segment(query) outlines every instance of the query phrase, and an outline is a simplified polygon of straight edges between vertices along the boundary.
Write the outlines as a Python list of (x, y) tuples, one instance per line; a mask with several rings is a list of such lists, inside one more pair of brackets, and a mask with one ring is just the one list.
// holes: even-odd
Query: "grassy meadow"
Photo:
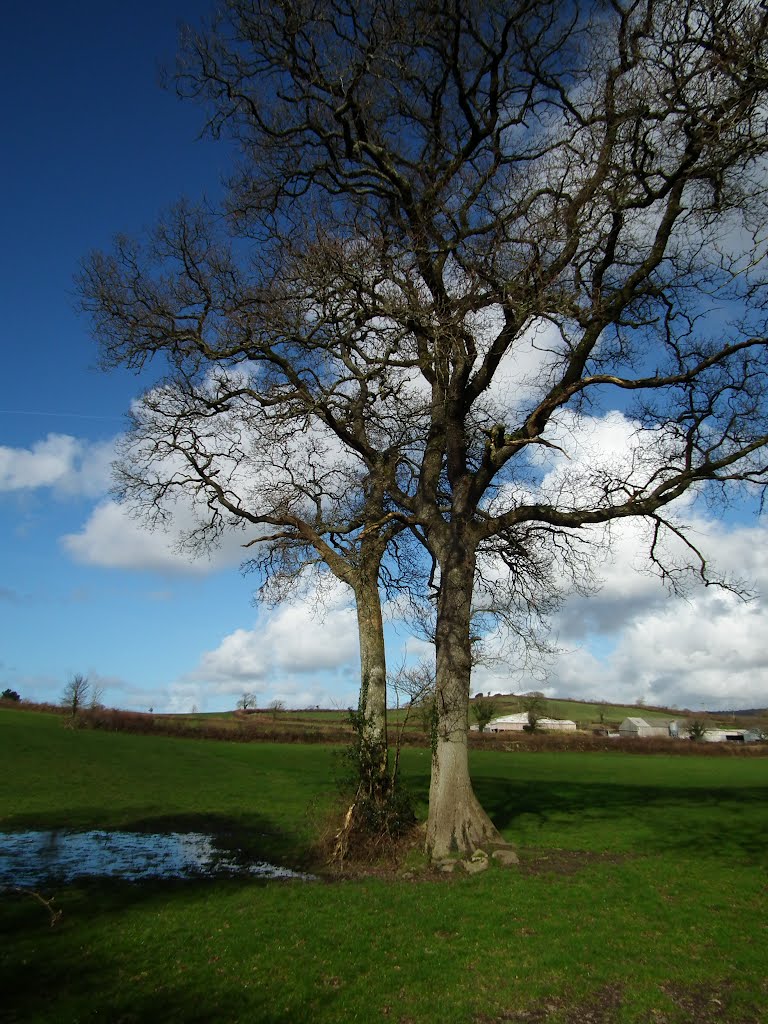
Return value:
[[(768, 943), (768, 759), (564, 752), (477, 751), (471, 756), (477, 794), (504, 835), (519, 845), (521, 867), (446, 877), (428, 871), (416, 846), (392, 875), (289, 883), (237, 879), (139, 884), (91, 881), (40, 890), (64, 915), (52, 929), (45, 909), (25, 894), (0, 895), (0, 1020), (12, 1022), (242, 1022), (246, 1024), (397, 1021), (401, 1024), (500, 1024), (506, 1022), (584, 1024), (759, 1024), (768, 1019), (765, 951)], [(311, 866), (313, 841), (336, 799), (336, 750), (324, 745), (213, 742), (63, 728), (61, 716), (0, 709), (0, 831), (46, 828), (210, 831), (257, 856), (294, 866)], [(429, 750), (409, 747), (402, 752), (404, 774), (424, 815), (429, 781)]]

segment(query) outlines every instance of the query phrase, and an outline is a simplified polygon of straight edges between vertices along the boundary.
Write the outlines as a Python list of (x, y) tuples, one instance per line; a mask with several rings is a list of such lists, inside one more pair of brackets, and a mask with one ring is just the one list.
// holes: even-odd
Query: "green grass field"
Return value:
[[(236, 880), (140, 884), (92, 882), (42, 890), (64, 913), (53, 929), (43, 908), (25, 895), (5, 893), (0, 900), (0, 1018), (12, 1022), (265, 1022), (397, 1021), (401, 1024), (498, 1024), (512, 1022), (578, 1024), (758, 1024), (768, 1020), (765, 950), (768, 943), (768, 759), (476, 751), (472, 771), (478, 793), (504, 835), (520, 844), (520, 869), (491, 868), (477, 877), (440, 877), (425, 870), (415, 853), (397, 876), (287, 884)], [(313, 836), (335, 798), (334, 749), (324, 746), (219, 743), (64, 729), (58, 716), (0, 710), (0, 830), (51, 827), (214, 831), (256, 854), (296, 866), (308, 864)], [(428, 787), (429, 751), (403, 750), (404, 772), (424, 813)]]

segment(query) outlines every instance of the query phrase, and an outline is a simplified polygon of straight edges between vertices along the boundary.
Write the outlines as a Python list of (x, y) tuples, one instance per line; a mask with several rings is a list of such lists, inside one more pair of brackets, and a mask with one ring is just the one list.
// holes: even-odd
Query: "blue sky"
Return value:
[[(4, 20), (2, 67), (5, 129), (2, 270), (4, 316), (1, 329), (3, 372), (0, 382), (0, 444), (13, 450), (32, 449), (54, 435), (78, 440), (88, 448), (113, 439), (140, 384), (131, 374), (99, 372), (86, 321), (75, 312), (72, 279), (80, 261), (92, 248), (105, 247), (116, 230), (140, 230), (181, 193), (217, 192), (222, 149), (197, 138), (200, 114), (158, 86), (160, 63), (172, 63), (180, 18), (196, 19), (208, 5), (172, 2), (124, 5), (78, 2), (71, 4), (14, 5)], [(213, 645), (234, 623), (251, 621), (250, 584), (230, 570), (180, 583), (174, 575), (114, 572), (78, 564), (61, 553), (60, 537), (81, 526), (101, 489), (98, 481), (84, 489), (62, 479), (57, 486), (7, 488), (2, 497), (2, 564), (0, 582), (2, 637), (0, 680), (30, 696), (55, 696), (72, 671), (86, 671), (123, 680), (107, 694), (119, 704), (125, 689), (129, 704), (141, 706), (143, 693), (129, 694), (124, 685), (150, 693), (194, 665), (196, 652), (189, 639)]]
[[(214, 555), (212, 563), (189, 565), (173, 553), (171, 540), (150, 536), (115, 510), (108, 497), (110, 452), (131, 401), (147, 384), (126, 373), (98, 371), (86, 320), (75, 313), (72, 278), (90, 249), (108, 247), (114, 231), (138, 232), (180, 195), (216, 194), (227, 147), (197, 138), (201, 112), (158, 86), (158, 68), (173, 61), (179, 20), (198, 21), (208, 4), (167, 1), (121, 5), (76, 1), (71, 4), (14, 5), (4, 19), (1, 71), (4, 131), (1, 265), (3, 373), (0, 377), (0, 688), (10, 686), (29, 699), (56, 700), (72, 672), (86, 672), (103, 685), (105, 703), (120, 707), (186, 710), (233, 707), (239, 693), (255, 689), (262, 704), (278, 696), (292, 706), (353, 704), (357, 675), (354, 619), (344, 593), (331, 594), (319, 619), (311, 593), (275, 611), (255, 608), (250, 601), (255, 580), (240, 576), (238, 544)], [(615, 557), (602, 568), (606, 586), (587, 606), (580, 598), (568, 602), (555, 623), (565, 654), (550, 665), (546, 691), (568, 696), (663, 700), (693, 707), (765, 704), (767, 658), (762, 642), (768, 618), (761, 598), (745, 606), (724, 595), (695, 593), (687, 603), (671, 601), (650, 578), (633, 572), (641, 542), (631, 529), (619, 538)], [(721, 522), (697, 510), (694, 523), (720, 558), (761, 586), (768, 582), (764, 527), (754, 520)], [(533, 684), (509, 665), (479, 669), (474, 690), (520, 690)], [(398, 662), (407, 634), (390, 629), (390, 659)], [(602, 425), (621, 434), (622, 424), (614, 420)]]

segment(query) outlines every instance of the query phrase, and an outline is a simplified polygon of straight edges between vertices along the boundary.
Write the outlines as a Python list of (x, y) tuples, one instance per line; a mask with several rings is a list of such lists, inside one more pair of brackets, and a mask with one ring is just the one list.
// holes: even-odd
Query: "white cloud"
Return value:
[(237, 680), (263, 680), (277, 673), (311, 673), (344, 667), (358, 657), (356, 616), (352, 607), (327, 610), (320, 618), (309, 604), (292, 603), (280, 607), (253, 630), (238, 629), (224, 638), (217, 648), (203, 656), (196, 674), (215, 682), (225, 682)]
[(280, 698), (293, 707), (324, 703), (327, 707), (334, 690), (347, 701), (350, 692), (356, 694), (359, 659), (356, 612), (348, 589), (333, 583), (320, 596), (316, 590), (309, 590), (269, 612), (262, 612), (253, 629), (240, 628), (225, 636), (216, 648), (203, 654), (197, 667), (179, 682), (186, 695), (190, 687), (202, 695), (225, 694), (234, 696), (247, 689), (270, 695), (264, 699)]
[[(686, 597), (674, 596), (649, 569), (650, 525), (639, 519), (619, 520), (608, 531), (584, 530), (579, 534), (595, 536), (594, 566), (602, 585), (588, 596), (571, 595), (553, 619), (553, 638), (558, 640), (563, 652), (549, 661), (539, 659), (540, 674), (518, 661), (477, 666), (473, 673), (472, 691), (515, 692), (534, 687), (562, 697), (600, 698), (633, 702), (641, 695), (649, 702), (697, 708), (764, 706), (768, 700), (768, 654), (764, 640), (768, 629), (768, 526), (759, 521), (749, 525), (729, 525), (704, 511), (691, 490), (666, 511), (686, 526), (686, 534), (708, 560), (710, 575), (745, 581), (755, 598), (747, 603), (719, 588), (705, 588), (691, 573)], [(589, 474), (633, 458), (640, 440), (637, 423), (617, 410), (600, 417), (564, 418), (551, 439), (565, 446), (567, 453), (543, 450), (541, 490), (557, 492), (568, 477), (575, 503), (587, 501)], [(696, 557), (672, 537), (662, 546), (669, 561), (691, 560)], [(491, 652), (503, 656), (502, 643), (490, 639)], [(501, 493), (501, 504), (510, 497)]]
[(689, 602), (670, 601), (666, 609), (639, 615), (618, 634), (614, 648), (602, 656), (598, 648), (577, 650), (558, 660), (551, 676), (551, 684), (558, 693), (575, 697), (600, 697), (612, 700), (633, 702), (642, 696), (648, 703), (691, 708), (723, 709), (765, 705), (768, 661), (762, 639), (768, 629), (768, 612), (758, 603), (745, 605), (732, 595), (708, 591)]
[[(693, 589), (687, 601), (669, 595), (654, 577), (637, 571), (647, 563), (647, 531), (640, 521), (621, 521), (612, 527), (610, 545), (601, 550), (602, 589), (588, 598), (572, 596), (553, 620), (565, 652), (550, 664), (546, 683), (503, 666), (477, 667), (472, 690), (519, 690), (534, 685), (555, 695), (633, 701), (643, 695), (648, 701), (694, 707), (765, 705), (768, 659), (762, 639), (768, 632), (768, 609), (762, 595), (768, 593), (768, 528), (761, 525), (729, 526), (704, 515), (689, 495), (679, 504), (699, 547), (720, 567), (753, 582), (760, 596), (748, 605), (718, 590)], [(319, 609), (317, 594), (306, 592), (271, 612), (261, 612), (254, 628), (237, 628), (201, 656), (195, 669), (158, 693), (137, 695), (138, 704), (187, 711), (192, 707), (229, 707), (245, 689), (258, 691), (261, 705), (279, 697), (289, 706), (348, 705), (356, 701), (359, 668), (356, 617), (348, 592), (341, 586), (331, 588)], [(249, 552), (241, 546), (252, 534), (233, 530), (211, 554), (193, 560), (179, 550), (179, 540), (196, 522), (192, 507), (178, 502), (169, 533), (148, 529), (117, 502), (100, 501), (80, 531), (61, 538), (64, 549), (76, 562), (112, 568), (156, 571), (169, 574), (200, 574), (238, 565)], [(113, 444), (91, 445), (65, 435), (50, 435), (29, 449), (0, 448), (0, 491), (50, 487), (62, 494), (100, 495), (106, 485)], [(583, 472), (621, 457), (634, 443), (635, 422), (617, 411), (602, 417), (585, 417), (580, 423), (565, 421), (553, 439), (567, 447), (570, 458), (551, 450), (542, 453), (542, 487), (556, 489), (561, 472), (577, 482)], [(419, 655), (424, 645), (410, 639), (406, 644), (411, 659)], [(401, 609), (396, 601), (388, 610), (388, 618), (396, 623)], [(388, 653), (391, 665), (398, 662), (395, 640)]]
[(746, 602), (721, 588), (694, 586), (685, 598), (671, 595), (656, 577), (638, 572), (647, 548), (639, 523), (623, 523), (614, 531), (610, 554), (603, 566), (603, 587), (587, 598), (575, 596), (567, 600), (553, 622), (563, 652), (541, 668), (547, 672), (544, 681), (526, 672), (520, 676), (502, 666), (479, 667), (474, 674), (473, 690), (515, 692), (535, 686), (554, 696), (633, 702), (642, 696), (648, 703), (714, 709), (765, 705), (768, 698), (768, 655), (763, 638), (768, 634), (768, 606), (763, 595), (768, 594), (768, 527), (762, 524), (730, 527), (718, 521), (690, 515), (693, 537), (714, 564), (747, 581), (756, 590), (754, 599)]
[(195, 524), (193, 513), (180, 502), (176, 505), (173, 521), (167, 531), (158, 528), (152, 529), (131, 515), (127, 507), (113, 501), (103, 501), (96, 506), (80, 532), (62, 536), (61, 544), (70, 557), (79, 563), (113, 569), (147, 570), (172, 574), (205, 574), (223, 568), (237, 566), (248, 557), (243, 545), (252, 536), (244, 532), (232, 530), (223, 537), (221, 543), (209, 552), (193, 556), (179, 547), (183, 532)]
[(622, 688), (634, 685), (651, 702), (672, 697), (674, 703), (728, 706), (765, 702), (765, 673), (768, 666), (762, 639), (766, 634), (768, 619), (764, 609), (754, 605), (744, 607), (733, 595), (708, 593), (687, 604), (678, 602), (666, 612), (658, 612), (639, 617), (625, 633), (609, 661)]
[[(562, 339), (556, 327), (547, 321), (540, 320), (531, 324), (515, 341), (502, 358), (485, 393), (484, 402), (494, 419), (499, 422), (515, 421), (541, 399), (552, 384), (558, 360), (552, 355), (562, 349)], [(489, 346), (503, 326), (503, 316), (498, 306), (483, 313), (487, 324), (476, 333), (479, 351), (476, 366), (485, 354)]]
[(0, 491), (18, 491), (49, 487), (62, 496), (97, 497), (109, 488), (111, 463), (114, 457), (114, 440), (91, 443), (64, 434), (50, 434), (44, 439), (36, 442), (29, 448), (14, 448), (0, 445)]
[[(122, 461), (135, 473), (138, 469), (147, 485), (144, 493), (166, 503), (169, 512), (176, 512), (169, 504), (178, 494), (196, 502), (201, 520), (208, 521), (212, 516), (206, 498), (219, 499), (212, 486), (195, 487), (190, 480), (190, 467), (184, 453), (194, 453), (206, 462), (208, 476), (227, 491), (232, 502), (256, 516), (281, 517), (289, 507), (292, 514), (312, 518), (318, 513), (313, 500), (296, 488), (297, 479), (306, 482), (307, 494), (320, 493), (325, 507), (347, 505), (362, 468), (360, 458), (318, 419), (312, 418), (305, 423), (283, 422), (279, 408), (262, 410), (258, 415), (253, 403), (245, 400), (238, 406), (228, 397), (228, 411), (210, 419), (197, 402), (198, 418), (188, 415), (188, 396), (170, 383), (154, 389), (132, 405), (140, 430), (127, 436), (121, 448)], [(230, 375), (216, 372), (201, 385), (201, 392), (214, 396), (229, 392), (232, 386)], [(238, 517), (218, 504), (219, 514), (233, 520)]]

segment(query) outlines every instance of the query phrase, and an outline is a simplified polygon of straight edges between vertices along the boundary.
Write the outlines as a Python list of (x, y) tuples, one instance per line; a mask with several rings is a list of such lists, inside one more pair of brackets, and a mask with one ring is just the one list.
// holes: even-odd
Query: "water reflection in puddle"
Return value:
[(313, 876), (263, 862), (250, 862), (217, 847), (213, 836), (196, 833), (171, 833), (153, 834), (107, 831), (76, 832), (56, 830), (0, 833), (0, 885), (31, 887), (52, 879), (67, 881), (86, 876), (112, 877), (130, 880), (227, 876), (247, 876), (268, 879), (295, 879), (312, 880)]

